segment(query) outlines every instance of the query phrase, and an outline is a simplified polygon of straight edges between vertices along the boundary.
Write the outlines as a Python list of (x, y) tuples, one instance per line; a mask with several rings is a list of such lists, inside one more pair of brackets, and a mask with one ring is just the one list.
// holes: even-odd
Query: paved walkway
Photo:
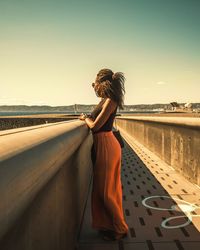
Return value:
[(113, 242), (107, 242), (101, 239), (97, 231), (91, 228), (91, 185), (85, 213), (77, 249), (82, 250), (130, 250), (134, 249), (141, 250), (182, 250), (186, 249), (195, 250), (200, 250), (200, 190), (198, 186), (192, 184), (182, 177), (170, 167), (149, 151), (131, 139), (125, 132), (121, 131), (123, 136), (126, 141), (122, 154), (122, 170), (121, 175), (123, 187), (123, 205), (126, 221), (129, 226), (129, 230), (128, 237), (122, 240)]

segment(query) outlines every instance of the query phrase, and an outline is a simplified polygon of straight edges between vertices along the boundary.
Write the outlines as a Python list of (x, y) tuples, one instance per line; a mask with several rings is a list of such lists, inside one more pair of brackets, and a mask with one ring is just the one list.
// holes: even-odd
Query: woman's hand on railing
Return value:
[(85, 120), (85, 119), (87, 116), (87, 114), (81, 113), (81, 115), (79, 117), (80, 120)]

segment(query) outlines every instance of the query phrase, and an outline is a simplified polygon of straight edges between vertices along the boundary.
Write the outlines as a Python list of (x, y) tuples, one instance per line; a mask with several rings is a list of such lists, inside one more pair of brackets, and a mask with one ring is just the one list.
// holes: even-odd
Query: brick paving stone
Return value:
[[(200, 206), (200, 189), (196, 186), (188, 181), (177, 173), (174, 169), (162, 161), (151, 152), (128, 136), (123, 130), (121, 133), (123, 135), (125, 146), (122, 150), (122, 161), (121, 174), (123, 193), (123, 206), (125, 218), (129, 228), (128, 236), (122, 240), (114, 242), (106, 242), (102, 240), (98, 232), (91, 228), (91, 185), (83, 222), (78, 243), (80, 250), (92, 250), (111, 249), (128, 250), (133, 249), (166, 250), (200, 249), (200, 209), (196, 207)], [(187, 209), (191, 209), (189, 213), (191, 221), (188, 220), (188, 214)], [(171, 219), (168, 223), (164, 223), (166, 219)]]

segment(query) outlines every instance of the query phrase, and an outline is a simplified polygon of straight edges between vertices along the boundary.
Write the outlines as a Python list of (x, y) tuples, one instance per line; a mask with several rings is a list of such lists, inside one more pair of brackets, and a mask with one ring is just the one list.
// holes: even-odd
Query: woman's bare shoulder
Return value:
[(110, 98), (106, 98), (106, 99), (103, 105), (104, 106), (111, 105), (109, 106), (113, 107), (114, 110), (117, 106), (117, 103), (113, 100)]

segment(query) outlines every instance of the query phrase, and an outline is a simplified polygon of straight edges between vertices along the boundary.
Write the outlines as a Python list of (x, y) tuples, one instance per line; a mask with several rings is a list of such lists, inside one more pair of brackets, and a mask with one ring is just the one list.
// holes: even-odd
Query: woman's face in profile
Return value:
[(92, 83), (92, 87), (93, 87), (95, 92), (98, 97), (99, 95), (98, 96), (99, 83), (95, 80), (96, 81)]

